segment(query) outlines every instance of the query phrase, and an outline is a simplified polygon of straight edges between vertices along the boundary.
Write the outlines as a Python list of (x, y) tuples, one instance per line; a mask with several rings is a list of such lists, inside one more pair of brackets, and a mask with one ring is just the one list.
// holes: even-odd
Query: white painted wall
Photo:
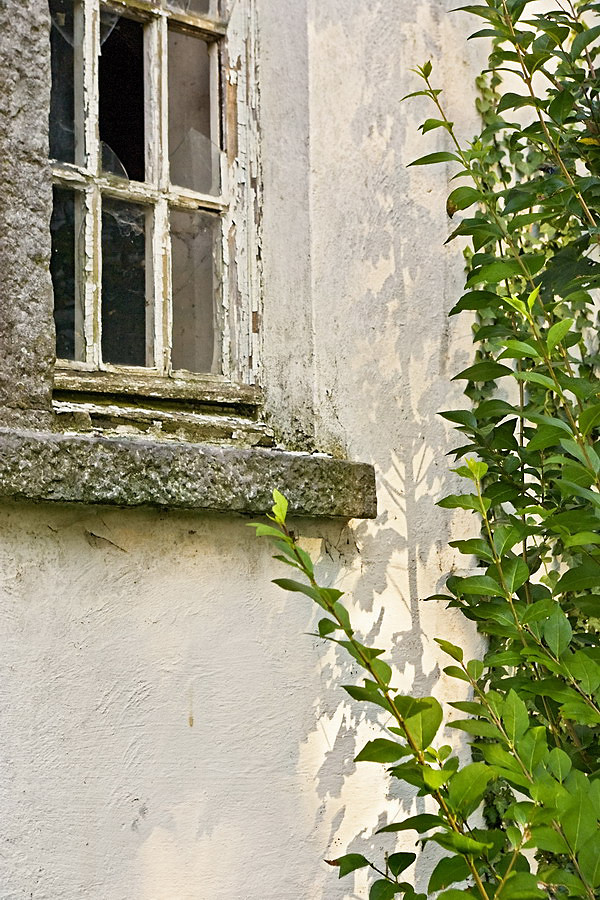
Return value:
[[(412, 807), (412, 793), (387, 784), (378, 766), (351, 761), (375, 726), (336, 686), (358, 676), (331, 648), (306, 635), (317, 619), (302, 599), (287, 597), (269, 583), (277, 567), (242, 519), (212, 515), (14, 505), (0, 507), (0, 587), (2, 618), (0, 693), (0, 900), (364, 900), (364, 873), (338, 883), (322, 859), (373, 847), (392, 850), (393, 838), (371, 839), (372, 829)], [(301, 431), (320, 448), (374, 463), (378, 472), (380, 516), (376, 523), (297, 523), (310, 548), (321, 555), (322, 577), (352, 593), (353, 619), (369, 639), (390, 647), (404, 688), (447, 698), (456, 690), (441, 673), (433, 636), (478, 643), (453, 614), (418, 600), (437, 588), (450, 565), (448, 516), (433, 504), (449, 487), (446, 453), (453, 441), (434, 412), (462, 401), (449, 379), (470, 357), (469, 337), (444, 315), (459, 294), (462, 282), (460, 248), (442, 246), (449, 227), (444, 211), (448, 172), (404, 167), (412, 158), (442, 146), (440, 131), (419, 140), (415, 128), (430, 110), (398, 101), (418, 84), (409, 67), (433, 57), (437, 83), (447, 87), (452, 118), (464, 121), (467, 135), (476, 128), (472, 114), (474, 49), (465, 47), (465, 17), (447, 15), (449, 0), (395, 3), (381, 0), (259, 0), (264, 174), (264, 378), (271, 417), (294, 437)], [(422, 888), (427, 861), (415, 875)]]

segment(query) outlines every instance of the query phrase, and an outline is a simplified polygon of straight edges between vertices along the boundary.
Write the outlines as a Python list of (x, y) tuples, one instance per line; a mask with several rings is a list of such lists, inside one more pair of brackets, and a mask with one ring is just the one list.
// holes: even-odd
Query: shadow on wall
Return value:
[[(320, 375), (318, 430), (358, 459), (372, 461), (378, 474), (379, 519), (336, 532), (327, 530), (320, 564), (324, 582), (349, 591), (352, 622), (367, 643), (389, 650), (402, 692), (456, 699), (457, 689), (440, 670), (447, 663), (432, 639), (437, 636), (468, 646), (475, 656), (479, 642), (460, 617), (437, 602), (422, 604), (423, 599), (441, 588), (456, 559), (447, 546), (453, 527), (470, 534), (473, 527), (468, 513), (451, 518), (434, 503), (453, 488), (448, 451), (461, 442), (435, 413), (467, 403), (450, 380), (470, 359), (470, 339), (463, 323), (449, 322), (446, 314), (463, 290), (463, 260), (458, 246), (443, 247), (452, 226), (444, 213), (450, 173), (441, 168), (405, 169), (410, 160), (445, 146), (441, 129), (423, 141), (416, 129), (430, 111), (417, 100), (400, 105), (401, 95), (420, 87), (408, 69), (430, 57), (439, 60), (434, 81), (444, 84), (450, 108), (459, 121), (472, 114), (465, 107), (465, 91), (474, 82), (475, 56), (456, 52), (466, 36), (465, 18), (447, 16), (451, 3), (404, 4), (400, 18), (396, 4), (341, 2), (316, 7), (309, 33), (314, 81), (329, 88), (313, 99), (311, 112), (312, 208), (312, 273), (317, 331), (317, 371)], [(410, 786), (388, 782), (377, 764), (352, 762), (366, 741), (378, 735), (381, 718), (345, 697), (339, 685), (358, 681), (362, 673), (334, 649), (321, 649), (321, 696), (315, 705), (315, 725), (301, 749), (299, 768), (308, 775), (316, 768), (314, 830), (327, 841), (327, 858), (354, 851), (383, 860), (385, 850), (413, 849), (414, 834), (373, 836), (377, 828), (424, 806)], [(364, 870), (336, 884), (336, 872), (329, 870), (314, 885), (310, 900), (360, 900), (367, 896)], [(405, 878), (424, 890), (437, 850), (430, 846)], [(438, 739), (453, 744), (457, 737), (446, 731)]]

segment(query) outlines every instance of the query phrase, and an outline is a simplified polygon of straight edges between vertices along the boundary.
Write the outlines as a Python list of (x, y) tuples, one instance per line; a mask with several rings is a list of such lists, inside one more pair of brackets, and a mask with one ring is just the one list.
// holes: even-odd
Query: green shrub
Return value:
[[(383, 708), (392, 722), (381, 737), (368, 743), (356, 758), (385, 764), (392, 777), (415, 786), (437, 812), (413, 816), (381, 830), (391, 832), (413, 831), (447, 851), (431, 875), (426, 896), (401, 879), (415, 858), (413, 853), (395, 852), (380, 862), (353, 853), (333, 862), (342, 876), (367, 865), (375, 871), (369, 899), (408, 898), (531, 900), (535, 898), (595, 898), (600, 896), (600, 532), (600, 389), (595, 293), (600, 283), (600, 79), (597, 73), (600, 3), (557, 0), (543, 12), (529, 12), (530, 0), (487, 0), (484, 5), (463, 7), (483, 21), (477, 35), (493, 39), (489, 68), (480, 78), (482, 132), (464, 147), (448, 119), (429, 62), (416, 70), (424, 85), (411, 96), (427, 97), (436, 110), (421, 130), (444, 129), (451, 149), (423, 156), (410, 165), (451, 164), (457, 183), (446, 204), (449, 217), (463, 215), (448, 238), (468, 237), (466, 290), (451, 312), (476, 315), (474, 363), (454, 377), (465, 382), (472, 408), (442, 412), (463, 436), (455, 471), (466, 480), (467, 492), (440, 500), (441, 507), (474, 511), (473, 532), (451, 546), (477, 561), (478, 575), (447, 578), (447, 593), (434, 597), (457, 609), (488, 638), (485, 659), (465, 661), (462, 648), (437, 640), (452, 662), (444, 672), (470, 685), (472, 699), (451, 704), (467, 717), (444, 724), (465, 732), (472, 739), (473, 761), (462, 767), (450, 748), (435, 741), (445, 716), (436, 698), (404, 696), (393, 685), (394, 676), (381, 651), (358, 641), (339, 591), (317, 585), (311, 560), (286, 528), (286, 500), (276, 492), (272, 526), (257, 525), (257, 531), (274, 539), (280, 560), (297, 569), (304, 579), (276, 579), (283, 589), (302, 592), (324, 610), (318, 634), (342, 647), (366, 673), (362, 684), (344, 687), (353, 699)], [(491, 787), (502, 799), (489, 812), (486, 828), (473, 825), (471, 819)], [(511, 72), (510, 91), (502, 90), (507, 70)]]

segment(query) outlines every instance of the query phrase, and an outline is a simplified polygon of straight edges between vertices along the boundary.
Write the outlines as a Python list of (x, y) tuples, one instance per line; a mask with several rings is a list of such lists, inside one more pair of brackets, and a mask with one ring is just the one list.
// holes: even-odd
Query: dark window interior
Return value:
[(102, 225), (102, 355), (105, 362), (116, 364), (146, 366), (146, 288), (145, 235), (146, 209), (142, 205), (109, 198), (103, 198)]
[(145, 176), (144, 89), (144, 52), (143, 27), (141, 23), (119, 16), (115, 13), (103, 13), (101, 21), (101, 53), (99, 63), (99, 131), (102, 144), (102, 167), (104, 171), (132, 180), (143, 181)]
[(74, 118), (74, 57), (73, 0), (50, 0), (51, 30), (50, 37), (52, 78), (51, 83), (51, 96), (49, 128), (50, 158), (64, 162), (73, 163), (75, 159)]
[(54, 296), (54, 316), (56, 331), (56, 349), (57, 357), (63, 359), (75, 359), (75, 211), (74, 192), (63, 188), (53, 187), (53, 208), (51, 220), (51, 256), (50, 267)]

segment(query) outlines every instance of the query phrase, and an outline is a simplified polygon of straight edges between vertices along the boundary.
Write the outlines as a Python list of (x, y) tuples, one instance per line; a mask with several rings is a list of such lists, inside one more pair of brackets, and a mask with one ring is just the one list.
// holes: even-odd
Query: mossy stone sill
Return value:
[(291, 512), (296, 515), (314, 517), (373, 518), (376, 514), (375, 478), (372, 466), (314, 455), (259, 448), (244, 449), (228, 446), (167, 442), (9, 429), (1, 428), (0, 433), (0, 497), (66, 503), (101, 504), (125, 507), (148, 506), (261, 514), (270, 509), (272, 489), (277, 488), (288, 497)]

